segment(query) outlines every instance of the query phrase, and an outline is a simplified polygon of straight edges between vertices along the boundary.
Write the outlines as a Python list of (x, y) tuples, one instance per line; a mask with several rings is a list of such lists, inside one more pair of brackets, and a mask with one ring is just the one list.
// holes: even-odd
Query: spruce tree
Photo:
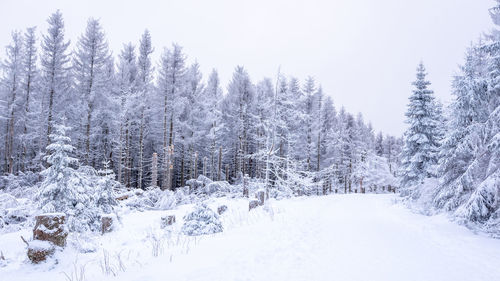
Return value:
[(422, 62), (417, 68), (416, 80), (412, 84), (414, 87), (413, 93), (409, 98), (408, 109), (406, 113), (408, 128), (404, 135), (404, 147), (402, 153), (402, 162), (400, 178), (401, 187), (403, 188), (403, 195), (408, 195), (413, 191), (407, 190), (410, 186), (418, 184), (425, 178), (436, 177), (436, 171), (435, 167), (438, 161), (439, 138), (440, 134), (439, 129), (439, 119), (436, 115), (435, 100), (433, 91), (427, 88), (431, 84), (426, 78), (427, 73)]
[(63, 125), (54, 125), (54, 131), (50, 136), (50, 143), (46, 148), (48, 155), (45, 157), (47, 162), (50, 166), (40, 173), (44, 178), (37, 195), (37, 200), (41, 209), (45, 212), (61, 212), (66, 214), (68, 218), (68, 223), (70, 230), (79, 231), (93, 229), (97, 228), (97, 214), (95, 209), (94, 192), (91, 182), (82, 174), (73, 168), (78, 166), (78, 160), (70, 155), (73, 153), (75, 148), (70, 144), (71, 139), (65, 135), (70, 128)]
[(41, 65), (43, 90), (45, 95), (47, 95), (43, 110), (46, 115), (46, 138), (48, 144), (50, 135), (52, 133), (53, 121), (56, 120), (57, 105), (68, 99), (62, 95), (68, 94), (69, 83), (68, 78), (68, 68), (69, 58), (66, 53), (69, 43), (64, 40), (64, 23), (62, 13), (58, 10), (50, 16), (48, 20), (49, 26), (47, 34), (43, 36), (42, 45)]

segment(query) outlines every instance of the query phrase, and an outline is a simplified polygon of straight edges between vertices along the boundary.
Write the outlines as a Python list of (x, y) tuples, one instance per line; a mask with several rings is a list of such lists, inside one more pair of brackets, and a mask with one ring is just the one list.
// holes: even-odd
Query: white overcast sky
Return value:
[(145, 28), (150, 30), (155, 48), (155, 61), (165, 47), (175, 42), (183, 46), (191, 62), (197, 59), (206, 78), (212, 68), (217, 69), (225, 86), (228, 82), (236, 65), (244, 65), (255, 83), (263, 77), (275, 77), (279, 65), (283, 73), (302, 79), (310, 75), (320, 82), (325, 92), (332, 96), (337, 107), (344, 105), (350, 113), (362, 112), (366, 119), (371, 121), (376, 131), (399, 135), (405, 130), (404, 114), (418, 62), (423, 60), (427, 68), (432, 87), (439, 99), (445, 102), (450, 100), (450, 79), (462, 60), (465, 48), (482, 33), (492, 28), (487, 9), (494, 5), (494, 0), (332, 0), (317, 1), (287, 0), (280, 1), (264, 0), (243, 1), (226, 0), (196, 1), (192, 0), (158, 1), (147, 0), (133, 1), (128, 0), (116, 1), (94, 0), (72, 1), (0, 0), (0, 47), (9, 44), (11, 30), (38, 25), (38, 33), (46, 32), (48, 16), (58, 8), (62, 11), (66, 25), (66, 37), (72, 41), (72, 47), (84, 30), (88, 17), (100, 18), (114, 54), (118, 54), (124, 42), (137, 43)]

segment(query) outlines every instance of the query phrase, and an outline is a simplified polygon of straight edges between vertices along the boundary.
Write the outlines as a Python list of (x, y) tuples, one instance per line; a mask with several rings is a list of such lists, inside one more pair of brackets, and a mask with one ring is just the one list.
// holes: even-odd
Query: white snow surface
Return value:
[[(17, 232), (0, 235), (0, 248), (6, 259), (0, 267), (0, 281), (15, 280), (19, 281), (30, 280), (45, 281), (68, 280), (65, 275), (72, 276), (85, 272), (84, 280), (123, 280), (127, 281), (158, 280), (345, 280), (443, 280), (475, 280), (500, 280), (500, 240), (473, 233), (466, 228), (449, 221), (445, 215), (427, 216), (411, 212), (392, 194), (338, 194), (320, 197), (300, 197), (277, 201), (271, 200), (263, 207), (248, 211), (248, 200), (217, 198), (206, 202), (214, 211), (221, 204), (228, 205), (228, 211), (221, 216), (224, 232), (198, 237), (190, 237), (180, 234), (183, 215), (192, 210), (194, 205), (183, 205), (174, 210), (133, 212), (123, 209), (120, 214), (121, 222), (114, 232), (101, 236), (77, 237), (72, 232), (69, 237), (68, 246), (62, 251), (56, 253), (53, 259), (39, 265), (33, 265), (27, 260), (25, 245), (18, 236), (29, 237), (31, 230), (27, 228)], [(177, 221), (173, 226), (161, 229), (161, 216), (174, 213)]]

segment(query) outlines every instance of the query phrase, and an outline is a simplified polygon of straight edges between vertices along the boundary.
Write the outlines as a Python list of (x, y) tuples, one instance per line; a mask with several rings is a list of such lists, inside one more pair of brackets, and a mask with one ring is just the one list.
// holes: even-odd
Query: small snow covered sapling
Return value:
[(223, 230), (222, 224), (219, 218), (219, 215), (212, 210), (204, 203), (196, 204), (194, 211), (188, 214), (184, 218), (185, 222), (181, 229), (182, 233), (190, 236), (194, 236), (222, 232)]
[(117, 205), (116, 197), (114, 191), (114, 190), (119, 184), (115, 179), (115, 175), (112, 169), (110, 169), (110, 160), (103, 160), (103, 169), (98, 171), (98, 173), (101, 177), (99, 178), (95, 193), (96, 202), (98, 207), (106, 214), (112, 213), (113, 207)]
[(51, 143), (46, 147), (49, 154), (45, 159), (50, 166), (41, 173), (45, 178), (36, 197), (42, 210), (47, 213), (60, 212), (65, 213), (68, 217), (68, 225), (71, 231), (85, 231), (93, 228), (99, 214), (95, 205), (94, 192), (91, 183), (87, 177), (72, 167), (78, 165), (78, 160), (68, 155), (73, 152), (74, 148), (70, 143), (71, 139), (65, 135), (69, 128), (63, 125), (54, 125), (55, 133), (50, 135)]

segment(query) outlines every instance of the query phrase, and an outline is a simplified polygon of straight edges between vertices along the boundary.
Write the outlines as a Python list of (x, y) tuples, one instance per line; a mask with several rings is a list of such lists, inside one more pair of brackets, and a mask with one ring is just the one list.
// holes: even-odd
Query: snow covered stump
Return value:
[(176, 221), (176, 219), (175, 215), (168, 215), (161, 218), (162, 221), (161, 226), (163, 228), (169, 226), (173, 225)]
[(222, 205), (217, 208), (217, 213), (220, 215), (227, 211), (228, 207), (226, 205)]
[(36, 216), (36, 222), (35, 226), (33, 230), (33, 239), (36, 240), (47, 241), (52, 243), (57, 246), (64, 247), (66, 244), (66, 239), (68, 235), (68, 232), (65, 226), (66, 215), (63, 213), (47, 213)]
[(27, 254), (29, 259), (34, 263), (39, 263), (46, 260), (48, 256), (49, 256), (53, 255), (55, 251), (55, 247), (54, 246), (51, 242), (38, 240), (33, 240), (35, 241), (31, 241), (28, 245), (28, 252)]
[(256, 199), (254, 199), (250, 201), (249, 204), (249, 211), (253, 209), (258, 207), (260, 205), (260, 201)]
[(259, 206), (263, 206), (265, 201), (265, 191), (263, 190), (258, 190), (255, 195), (255, 196), (259, 202)]
[(68, 235), (68, 232), (65, 226), (66, 215), (63, 213), (45, 213), (47, 214), (42, 214), (35, 217), (36, 223), (33, 232), (33, 241), (27, 242), (23, 239), (28, 245), (28, 250), (27, 254), (29, 259), (34, 263), (38, 263), (46, 260), (48, 256), (52, 255), (55, 251), (55, 246), (64, 247), (66, 244), (66, 239)]
[(111, 232), (113, 230), (113, 226), (115, 221), (115, 216), (111, 214), (106, 214), (108, 215), (102, 215), (101, 218), (101, 232), (102, 234)]

